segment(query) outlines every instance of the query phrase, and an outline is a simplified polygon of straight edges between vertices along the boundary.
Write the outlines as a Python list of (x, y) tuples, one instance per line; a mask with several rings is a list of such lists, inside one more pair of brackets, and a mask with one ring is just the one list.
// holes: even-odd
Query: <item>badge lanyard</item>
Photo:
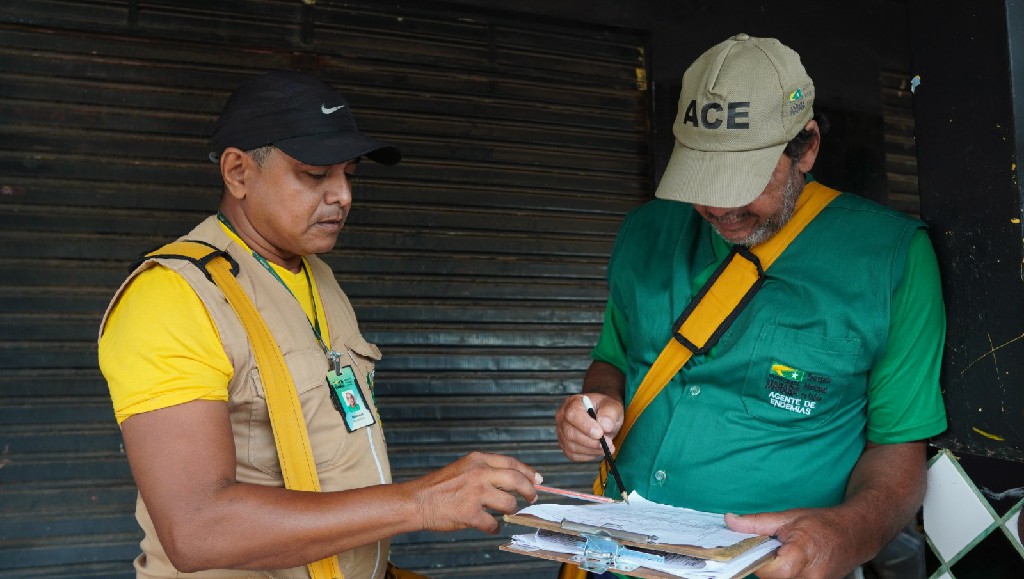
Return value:
[[(342, 354), (327, 346), (320, 329), (315, 296), (313, 290), (311, 276), (304, 259), (301, 259), (301, 268), (306, 278), (312, 310), (312, 321), (307, 318), (314, 335), (329, 361), (330, 369), (326, 376), (333, 404), (342, 416), (346, 427), (350, 432), (375, 423), (375, 417), (369, 409), (352, 367), (341, 363)], [(290, 293), (298, 304), (298, 299), (286, 283), (263, 256), (250, 249), (251, 256), (262, 266)], [(237, 232), (222, 213), (218, 212), (216, 218), (237, 236)], [(359, 369), (358, 362), (347, 347), (346, 351), (355, 368)]]
[[(306, 267), (305, 260), (301, 259), (300, 266), (306, 278), (312, 310), (312, 321), (307, 320), (320, 346), (329, 360), (334, 371), (340, 372), (341, 354), (333, 349), (328, 347), (322, 336), (319, 323), (316, 303), (309, 272)], [(255, 251), (250, 249), (251, 256), (262, 266), (299, 302), (298, 298), (266, 259)], [(237, 236), (238, 234), (226, 217), (219, 211), (216, 218)]]

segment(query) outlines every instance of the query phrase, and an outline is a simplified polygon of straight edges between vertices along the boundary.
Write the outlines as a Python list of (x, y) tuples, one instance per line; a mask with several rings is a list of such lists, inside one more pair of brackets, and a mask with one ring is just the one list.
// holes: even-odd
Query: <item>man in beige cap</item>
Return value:
[[(630, 213), (621, 227), (608, 270), (609, 294), (604, 325), (581, 388), (597, 408), (597, 420), (588, 417), (579, 394), (568, 398), (556, 415), (562, 451), (573, 461), (601, 458), (600, 437), (615, 441), (616, 464), (627, 489), (656, 502), (722, 513), (733, 530), (776, 536), (783, 544), (775, 559), (756, 571), (761, 579), (789, 577), (839, 578), (875, 556), (914, 516), (923, 501), (927, 439), (942, 432), (947, 424), (938, 381), (945, 323), (936, 259), (922, 222), (851, 194), (840, 194), (808, 178), (819, 150), (821, 130), (812, 110), (816, 90), (796, 53), (776, 40), (739, 34), (707, 50), (685, 72), (674, 131), (676, 146), (654, 200)], [(724, 308), (712, 339), (700, 346), (685, 336), (682, 321), (702, 320), (705, 293), (711, 301), (733, 289), (728, 267), (741, 257), (759, 276), (736, 307)], [(688, 357), (679, 372), (666, 372), (659, 389), (646, 376), (660, 355), (683, 350)], [(620, 496), (615, 481), (599, 480), (609, 497)]]

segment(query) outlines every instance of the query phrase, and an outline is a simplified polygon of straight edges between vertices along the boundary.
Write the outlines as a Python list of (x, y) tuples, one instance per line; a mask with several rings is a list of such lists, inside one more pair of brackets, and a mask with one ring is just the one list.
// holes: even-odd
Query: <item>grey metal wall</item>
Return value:
[[(95, 356), (95, 334), (101, 313), (135, 255), (182, 234), (216, 207), (220, 180), (206, 157), (206, 137), (229, 90), (251, 74), (277, 67), (307, 68), (346, 91), (363, 130), (401, 145), (406, 159), (394, 169), (361, 165), (353, 214), (335, 250), (326, 256), (355, 305), (365, 333), (383, 349), (377, 392), (397, 480), (411, 478), (474, 449), (511, 453), (537, 466), (554, 486), (587, 487), (593, 468), (567, 464), (555, 445), (552, 415), (563, 395), (576, 389), (602, 315), (605, 261), (622, 214), (645, 198), (648, 185), (644, 35), (635, 31), (521, 17), (505, 13), (426, 2), (401, 3), (279, 0), (227, 1), (203, 0), (32, 0), (3, 3), (0, 21), (0, 577), (129, 577), (139, 538), (132, 511), (135, 492)], [(450, 535), (416, 533), (395, 540), (394, 560), (435, 577), (547, 577), (552, 565), (496, 550), (501, 539), (466, 531)]]

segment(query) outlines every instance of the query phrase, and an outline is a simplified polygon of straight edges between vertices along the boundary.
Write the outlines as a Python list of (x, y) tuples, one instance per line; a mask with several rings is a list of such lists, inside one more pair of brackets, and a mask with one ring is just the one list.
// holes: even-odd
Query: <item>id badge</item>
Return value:
[(351, 366), (344, 366), (338, 371), (332, 370), (327, 373), (327, 379), (330, 390), (332, 402), (341, 415), (349, 432), (353, 432), (357, 430), (375, 424), (375, 418), (364, 397)]

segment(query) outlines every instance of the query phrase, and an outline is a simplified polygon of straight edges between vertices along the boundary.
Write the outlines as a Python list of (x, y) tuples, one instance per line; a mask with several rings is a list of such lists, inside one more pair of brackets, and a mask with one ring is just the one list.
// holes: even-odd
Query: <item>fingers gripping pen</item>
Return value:
[[(613, 457), (604, 436), (600, 437), (600, 443), (610, 470), (620, 490), (624, 501), (628, 502), (628, 494), (613, 459)], [(584, 405), (589, 415), (596, 421), (597, 417), (595, 409), (591, 401), (587, 395), (583, 395), (583, 401)]]

